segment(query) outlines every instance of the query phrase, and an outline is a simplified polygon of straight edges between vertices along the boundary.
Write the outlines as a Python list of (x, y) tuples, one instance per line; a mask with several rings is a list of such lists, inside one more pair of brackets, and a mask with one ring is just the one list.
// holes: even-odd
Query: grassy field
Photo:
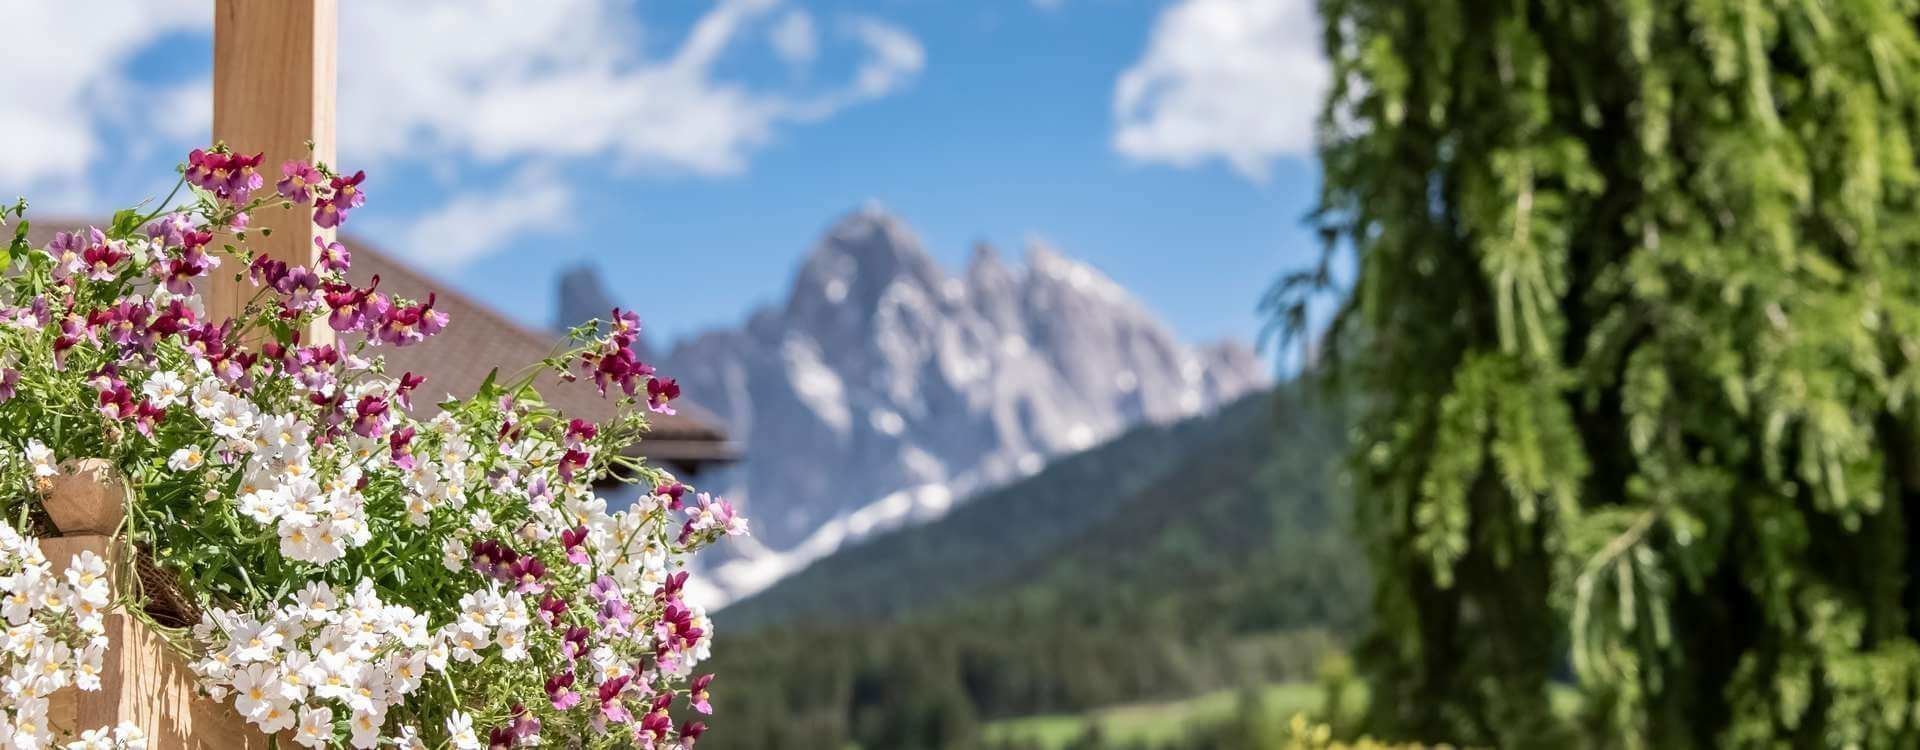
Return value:
[[(1108, 740), (1154, 745), (1172, 740), (1194, 726), (1221, 722), (1233, 716), (1242, 691), (1229, 688), (1182, 700), (1116, 706), (1078, 714), (1049, 714), (990, 722), (983, 729), (983, 736), (990, 741), (1030, 741), (1050, 750), (1063, 747), (1097, 723)], [(1287, 716), (1302, 712), (1316, 712), (1324, 706), (1320, 685), (1303, 681), (1268, 685), (1257, 689), (1266, 713)], [(1580, 706), (1577, 691), (1563, 684), (1552, 687), (1551, 701), (1555, 714), (1563, 718), (1572, 718)], [(1354, 710), (1365, 704), (1364, 687), (1356, 684), (1350, 697)]]
[[(1046, 748), (1062, 747), (1083, 733), (1090, 724), (1098, 724), (1108, 739), (1138, 742), (1157, 743), (1177, 738), (1183, 729), (1197, 724), (1221, 721), (1232, 716), (1241, 691), (1229, 689), (1209, 693), (1185, 700), (1116, 706), (1080, 714), (1050, 714), (991, 722), (984, 728), (985, 737), (993, 741), (1021, 740), (1035, 742)], [(1320, 687), (1310, 682), (1275, 683), (1258, 689), (1263, 704), (1268, 712), (1287, 714), (1318, 709), (1322, 704)]]

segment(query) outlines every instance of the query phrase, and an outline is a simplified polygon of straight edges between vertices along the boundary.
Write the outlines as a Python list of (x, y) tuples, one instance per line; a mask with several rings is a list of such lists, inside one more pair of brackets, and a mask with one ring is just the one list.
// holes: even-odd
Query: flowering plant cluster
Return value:
[[(107, 459), (130, 487), (121, 537), (174, 578), (199, 619), (192, 627), (170, 628), (143, 608), (151, 596), (134, 577), (108, 591), (99, 560), (75, 560), (57, 581), (32, 541), (0, 529), (4, 666), (17, 667), (0, 692), (7, 746), (123, 741), (111, 732), (56, 739), (39, 719), (47, 690), (97, 680), (99, 615), (108, 608), (147, 620), (186, 655), (211, 698), (230, 701), (253, 725), (310, 747), (691, 747), (703, 732), (710, 675), (696, 673), (714, 637), (706, 613), (683, 599), (686, 555), (748, 526), (726, 501), (699, 493), (625, 453), (645, 433), (647, 412), (669, 413), (680, 389), (635, 356), (638, 318), (615, 309), (610, 324), (572, 331), (570, 349), (513, 378), (490, 375), (473, 396), (415, 410), (423, 377), (388, 371), (378, 348), (418, 344), (450, 324), (433, 299), (405, 299), (347, 281), (350, 253), (339, 243), (316, 239), (318, 263), (293, 265), (250, 250), (249, 216), (269, 207), (309, 209), (320, 226), (337, 226), (365, 202), (364, 174), (342, 175), (322, 164), (288, 161), (277, 184), (267, 190), (259, 158), (217, 147), (193, 152), (183, 170), (184, 201), (116, 215), (110, 227), (60, 233), (41, 248), (29, 243), (24, 202), (0, 212), (17, 220), (0, 265), (0, 488), (0, 508), (27, 534), (46, 523), (35, 483), (75, 458)], [(592, 382), (619, 408), (600, 423), (568, 418), (543, 404), (531, 384), (540, 371)], [(200, 298), (216, 272), (256, 289), (241, 311), (215, 317)], [(629, 508), (613, 510), (593, 488), (608, 480), (636, 482), (648, 490)]]
[[(99, 690), (106, 646), (105, 614), (111, 601), (105, 561), (90, 551), (72, 557), (64, 571), (56, 572), (36, 541), (0, 521), (0, 618), (6, 627), (0, 634), (0, 695), (6, 696), (6, 705), (0, 708), (0, 742), (27, 747), (52, 736), (48, 712), (52, 693), (70, 687), (86, 690)], [(144, 748), (144, 737), (136, 726), (90, 729), (69, 744), (77, 750), (106, 750), (116, 748)]]

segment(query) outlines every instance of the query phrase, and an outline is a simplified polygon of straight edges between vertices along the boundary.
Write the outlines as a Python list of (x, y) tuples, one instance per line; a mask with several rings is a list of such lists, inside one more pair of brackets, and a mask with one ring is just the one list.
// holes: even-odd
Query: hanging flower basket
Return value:
[[(268, 190), (259, 159), (218, 147), (191, 154), (176, 195), (145, 211), (121, 211), (108, 227), (60, 233), (41, 246), (29, 241), (24, 202), (0, 211), (0, 267), (0, 548), (0, 746), (241, 748), (280, 747), (690, 747), (705, 730), (707, 675), (695, 670), (711, 649), (712, 623), (682, 597), (687, 555), (747, 528), (728, 503), (692, 490), (624, 452), (644, 436), (647, 412), (670, 412), (679, 388), (634, 356), (638, 319), (621, 311), (571, 332), (568, 347), (525, 373), (490, 375), (470, 397), (415, 404), (423, 379), (386, 370), (381, 348), (416, 345), (453, 323), (428, 299), (403, 299), (347, 282), (347, 249), (318, 239), (312, 265), (288, 264), (249, 250), (249, 213), (275, 206), (310, 211), (318, 225), (337, 226), (364, 203), (363, 177), (296, 160)], [(540, 373), (591, 382), (620, 408), (597, 425), (555, 412), (531, 386)], [(219, 273), (249, 285), (251, 300), (232, 318), (209, 318), (200, 293)], [(610, 510), (593, 486), (615, 478), (648, 488), (630, 509)]]

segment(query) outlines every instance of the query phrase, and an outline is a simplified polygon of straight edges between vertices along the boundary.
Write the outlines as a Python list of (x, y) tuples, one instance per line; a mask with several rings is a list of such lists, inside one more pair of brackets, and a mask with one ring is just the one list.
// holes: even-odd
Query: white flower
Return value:
[(142, 392), (156, 407), (167, 408), (179, 403), (185, 398), (187, 387), (183, 379), (178, 375), (170, 371), (159, 371), (150, 376), (142, 386)]
[(180, 449), (171, 454), (167, 462), (168, 467), (176, 471), (190, 471), (198, 469), (203, 465), (205, 457), (203, 451), (197, 446), (188, 446)]
[(106, 728), (98, 728), (84, 731), (78, 740), (69, 743), (65, 746), (67, 750), (114, 750), (114, 744), (110, 730)]
[(350, 723), (351, 734), (350, 741), (355, 748), (366, 750), (377, 747), (380, 739), (380, 730), (385, 718), (385, 711), (363, 710), (355, 710)]
[(25, 457), (32, 468), (35, 477), (50, 477), (57, 473), (53, 451), (36, 439), (29, 439), (24, 451)]
[(272, 623), (246, 622), (236, 629), (229, 645), (233, 653), (233, 660), (242, 663), (277, 661), (277, 656), (283, 642), (283, 636)]
[(451, 648), (453, 660), (463, 662), (479, 662), (481, 658), (478, 652), (490, 645), (491, 640), (485, 627), (467, 623), (449, 626), (450, 630), (447, 640)]
[(136, 725), (129, 723), (122, 723), (115, 728), (115, 739), (119, 743), (121, 750), (147, 750), (148, 741), (143, 729)]
[(244, 716), (258, 723), (261, 717), (266, 714), (270, 706), (285, 700), (279, 693), (278, 679), (274, 673), (274, 668), (264, 664), (254, 664), (237, 671), (232, 677), (231, 684), (235, 692), (235, 709)]
[(322, 747), (331, 742), (333, 731), (332, 725), (333, 713), (328, 707), (302, 707), (299, 713), (298, 728), (294, 740), (303, 747), (316, 748)]
[(511, 663), (523, 661), (528, 658), (527, 643), (524, 628), (502, 627), (497, 632), (495, 642), (501, 649), (500, 655), (503, 660)]
[(472, 718), (464, 712), (455, 710), (444, 723), (449, 736), (449, 742), (458, 750), (479, 750), (482, 746), (472, 726)]
[(229, 394), (221, 393), (214, 401), (211, 407), (203, 411), (196, 409), (207, 422), (215, 435), (230, 440), (251, 442), (250, 435), (256, 421), (257, 411), (251, 404), (244, 400)]

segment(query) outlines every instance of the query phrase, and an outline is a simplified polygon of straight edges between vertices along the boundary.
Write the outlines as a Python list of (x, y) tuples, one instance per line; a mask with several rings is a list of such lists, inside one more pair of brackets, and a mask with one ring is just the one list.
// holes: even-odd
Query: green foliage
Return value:
[(1377, 632), (1360, 655), (1377, 695), (1373, 720), (1401, 735), (1520, 747), (1561, 738), (1546, 706), (1549, 680), (1570, 668), (1587, 692), (1588, 728), (1620, 746), (1910, 746), (1920, 741), (1920, 589), (1910, 575), (1920, 531), (1920, 461), (1914, 396), (1920, 395), (1920, 224), (1913, 136), (1920, 125), (1920, 7), (1909, 0), (1523, 0), (1321, 0), (1325, 44), (1335, 71), (1323, 129), (1324, 199), (1316, 218), (1329, 242), (1324, 266), (1283, 280), (1269, 300), (1277, 321), (1299, 325), (1310, 292), (1329, 286), (1346, 252), (1354, 258), (1352, 281), (1326, 341), (1330, 373), (1368, 398), (1353, 444), (1358, 509), (1376, 577)]
[(1251, 397), (1209, 416), (1166, 427), (1143, 427), (969, 503), (929, 525), (892, 532), (826, 559), (762, 595), (716, 614), (728, 646), (715, 652), (714, 702), (727, 721), (701, 740), (713, 748), (838, 747), (852, 743), (864, 748), (966, 747), (977, 738), (979, 721), (1189, 696), (1232, 686), (1311, 677), (1316, 663), (1339, 642), (1325, 632), (1360, 628), (1367, 584), (1363, 562), (1340, 522), (1347, 506), (1335, 483), (1341, 422), (1329, 410), (1312, 407), (1302, 388), (1286, 384), (1276, 394)]

